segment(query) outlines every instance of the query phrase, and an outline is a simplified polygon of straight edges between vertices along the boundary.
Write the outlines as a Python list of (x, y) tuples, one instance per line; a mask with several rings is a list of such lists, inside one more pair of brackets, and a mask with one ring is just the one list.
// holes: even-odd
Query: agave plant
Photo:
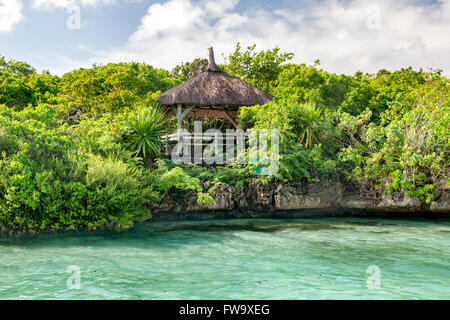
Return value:
[(301, 111), (301, 125), (300, 138), (299, 142), (305, 146), (305, 148), (310, 147), (315, 140), (317, 135), (320, 128), (320, 123), (322, 114), (322, 110), (317, 108), (314, 104), (310, 103), (302, 104)]
[(127, 147), (136, 154), (148, 160), (153, 158), (159, 154), (163, 148), (164, 142), (160, 137), (167, 134), (169, 129), (168, 120), (169, 120), (161, 106), (155, 106), (150, 108), (142, 110), (135, 118), (130, 121), (127, 136)]

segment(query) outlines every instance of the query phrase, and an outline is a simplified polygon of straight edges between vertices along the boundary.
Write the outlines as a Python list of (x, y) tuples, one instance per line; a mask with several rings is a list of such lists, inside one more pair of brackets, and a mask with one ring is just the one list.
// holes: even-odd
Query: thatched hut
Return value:
[(232, 77), (217, 67), (215, 62), (213, 48), (209, 48), (209, 63), (208, 68), (189, 80), (167, 91), (158, 98), (159, 103), (167, 108), (170, 112), (175, 114), (178, 119), (178, 128), (181, 129), (181, 125), (182, 119), (186, 116), (207, 118), (207, 117), (228, 119), (236, 127), (235, 120), (238, 108), (244, 106), (262, 105), (272, 100), (273, 96), (239, 79)]

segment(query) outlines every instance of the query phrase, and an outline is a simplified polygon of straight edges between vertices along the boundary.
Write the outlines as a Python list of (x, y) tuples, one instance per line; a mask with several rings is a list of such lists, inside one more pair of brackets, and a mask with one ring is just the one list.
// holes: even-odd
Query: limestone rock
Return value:
[(275, 205), (275, 209), (280, 210), (317, 209), (338, 207), (343, 194), (343, 189), (341, 183), (334, 183), (323, 182), (319, 183), (311, 184), (304, 188), (298, 184), (297, 185), (287, 184), (280, 184), (275, 191), (274, 199)]

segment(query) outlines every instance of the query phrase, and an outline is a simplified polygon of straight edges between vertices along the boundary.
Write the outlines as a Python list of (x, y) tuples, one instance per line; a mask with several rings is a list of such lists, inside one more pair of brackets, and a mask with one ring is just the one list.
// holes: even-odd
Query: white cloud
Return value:
[(98, 53), (96, 60), (101, 62), (120, 61), (144, 61), (155, 66), (170, 68), (181, 62), (198, 57), (207, 57), (207, 47), (213, 45), (217, 53), (230, 53), (238, 40), (243, 45), (257, 44), (259, 50), (271, 48), (277, 45), (284, 51), (294, 52), (296, 62), (312, 63), (316, 58), (320, 59), (325, 69), (334, 72), (351, 74), (359, 70), (374, 72), (381, 68), (396, 69), (409, 66), (441, 68), (447, 73), (450, 69), (450, 43), (447, 38), (450, 33), (450, 0), (445, 0), (429, 5), (419, 5), (403, 0), (381, 0), (375, 5), (370, 0), (355, 0), (343, 3), (336, 0), (326, 0), (320, 4), (313, 4), (301, 9), (291, 9), (287, 8), (270, 12), (263, 10), (240, 12), (236, 9), (237, 0), (225, 2), (217, 0), (170, 0), (160, 4), (150, 5), (138, 28), (125, 46)]
[(33, 0), (33, 7), (38, 9), (42, 9), (65, 8), (70, 8), (76, 6), (84, 6), (82, 7), (90, 6), (94, 7), (106, 5), (116, 4), (118, 0)]
[(13, 30), (14, 25), (21, 21), (23, 19), (22, 10), (22, 5), (21, 1), (17, 0), (0, 0), (0, 32), (9, 32)]

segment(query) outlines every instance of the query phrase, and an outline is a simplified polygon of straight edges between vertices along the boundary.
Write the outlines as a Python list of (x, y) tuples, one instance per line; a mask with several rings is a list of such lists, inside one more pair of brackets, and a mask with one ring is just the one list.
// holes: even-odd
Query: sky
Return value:
[(377, 1), (361, 0), (221, 0), (0, 0), (0, 56), (29, 63), (39, 71), (46, 70), (59, 75), (72, 70), (97, 64), (134, 61), (147, 63), (156, 67), (170, 69), (184, 61), (189, 61), (196, 58), (207, 58), (207, 48), (213, 46), (216, 53), (216, 62), (223, 63), (223, 57), (233, 52), (238, 41), (244, 47), (255, 44), (258, 51), (279, 47), (282, 52), (291, 52), (295, 54), (293, 62), (311, 64), (318, 58), (323, 69), (336, 73), (353, 74), (358, 71), (375, 73), (380, 69), (396, 70), (404, 67), (442, 69), (446, 75), (450, 70), (450, 0), (381, 0)]

